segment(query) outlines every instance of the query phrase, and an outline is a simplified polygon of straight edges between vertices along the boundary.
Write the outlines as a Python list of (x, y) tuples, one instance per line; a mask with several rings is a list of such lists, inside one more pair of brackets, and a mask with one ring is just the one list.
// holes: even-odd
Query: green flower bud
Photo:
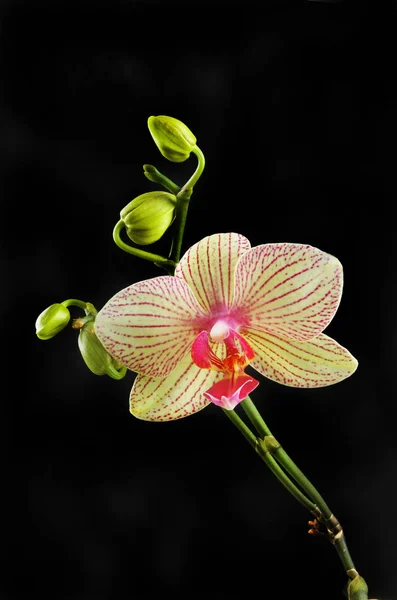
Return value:
[(78, 340), (78, 345), (82, 356), (86, 365), (94, 374), (99, 375), (109, 374), (109, 369), (116, 368), (117, 370), (120, 366), (118, 362), (107, 352), (97, 337), (94, 330), (94, 321), (87, 321), (80, 330)]
[(175, 214), (176, 198), (173, 194), (161, 191), (155, 191), (142, 194), (133, 200), (120, 212), (120, 216), (125, 225), (128, 237), (135, 243), (139, 245), (147, 245), (152, 244), (161, 238), (173, 222)]
[(196, 145), (196, 138), (187, 126), (177, 119), (167, 116), (161, 115), (159, 116), (150, 116), (148, 120), (148, 128), (157, 146), (164, 157), (172, 162), (183, 162), (188, 159), (192, 150)]
[(64, 305), (56, 303), (52, 305), (42, 312), (38, 317), (35, 324), (36, 332), (37, 337), (42, 340), (47, 340), (52, 338), (67, 326), (70, 319), (70, 312)]

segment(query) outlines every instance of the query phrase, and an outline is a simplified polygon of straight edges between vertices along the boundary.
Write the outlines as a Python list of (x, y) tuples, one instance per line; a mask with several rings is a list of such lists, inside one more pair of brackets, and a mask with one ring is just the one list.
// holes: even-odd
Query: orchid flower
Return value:
[(212, 402), (230, 411), (258, 386), (259, 381), (245, 371), (248, 366), (273, 381), (292, 387), (315, 388), (338, 383), (350, 375), (357, 369), (357, 361), (347, 350), (323, 332), (333, 318), (340, 302), (343, 284), (343, 267), (336, 258), (312, 246), (293, 243), (272, 243), (251, 247), (249, 240), (236, 232), (209, 235), (191, 247), (184, 255), (176, 268), (174, 276), (160, 276), (133, 284), (119, 292), (109, 300), (96, 317), (95, 332), (107, 351), (123, 365), (137, 373), (130, 396), (130, 410), (133, 415), (144, 420), (168, 421), (194, 414)]

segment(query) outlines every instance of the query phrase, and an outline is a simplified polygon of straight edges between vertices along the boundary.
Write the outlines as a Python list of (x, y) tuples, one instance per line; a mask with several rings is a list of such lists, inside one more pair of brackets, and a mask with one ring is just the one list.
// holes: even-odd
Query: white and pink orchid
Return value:
[(138, 418), (155, 421), (169, 421), (196, 413), (212, 402), (226, 409), (232, 409), (257, 387), (258, 381), (244, 371), (248, 365), (269, 379), (288, 386), (308, 388), (322, 387), (336, 383), (351, 375), (357, 369), (357, 361), (347, 350), (322, 332), (334, 316), (341, 298), (343, 282), (342, 265), (336, 258), (312, 246), (292, 243), (270, 243), (251, 248), (249, 241), (240, 234), (226, 233), (208, 236), (190, 248), (181, 259), (173, 276), (161, 276), (136, 283), (118, 292), (98, 313), (95, 324), (96, 334), (108, 352), (129, 369), (137, 373), (130, 396), (130, 411)]

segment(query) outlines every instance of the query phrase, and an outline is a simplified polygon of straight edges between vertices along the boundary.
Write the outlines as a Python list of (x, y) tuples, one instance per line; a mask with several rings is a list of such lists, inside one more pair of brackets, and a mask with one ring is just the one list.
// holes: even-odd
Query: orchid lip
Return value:
[(204, 396), (208, 398), (214, 404), (227, 410), (232, 410), (254, 390), (259, 384), (259, 382), (245, 373), (241, 373), (236, 376), (231, 375), (225, 376), (222, 380), (215, 383), (211, 388), (204, 392)]

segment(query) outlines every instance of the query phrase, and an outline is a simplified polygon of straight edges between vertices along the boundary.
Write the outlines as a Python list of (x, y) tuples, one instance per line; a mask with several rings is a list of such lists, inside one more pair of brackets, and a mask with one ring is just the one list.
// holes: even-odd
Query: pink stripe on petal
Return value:
[(210, 404), (210, 400), (204, 396), (204, 391), (224, 375), (211, 370), (200, 369), (192, 363), (190, 356), (186, 356), (170, 375), (164, 378), (156, 378), (138, 375), (135, 380), (130, 396), (130, 412), (139, 419), (151, 421), (171, 421), (191, 415), (201, 410)]
[(236, 285), (234, 303), (234, 309), (246, 318), (251, 329), (302, 341), (311, 339), (323, 331), (332, 319), (340, 303), (343, 284), (343, 267), (336, 258), (312, 246), (297, 244), (281, 243), (257, 246), (241, 257), (236, 266)]
[(193, 291), (199, 303), (205, 311), (216, 313), (218, 309), (230, 306), (233, 298), (234, 280), (234, 271), (237, 260), (250, 249), (250, 243), (244, 236), (234, 233), (225, 233), (208, 236), (192, 246), (183, 256), (175, 271), (175, 276), (185, 280)]
[(102, 309), (97, 315), (95, 323), (95, 332), (107, 351), (124, 365), (135, 372), (157, 377), (162, 377), (171, 372), (190, 350), (190, 346), (202, 328), (196, 323), (202, 319), (204, 314), (187, 284), (183, 281), (174, 277), (163, 276), (136, 283), (118, 292)]
[(349, 351), (340, 345), (333, 339), (323, 334), (309, 341), (301, 342), (283, 338), (266, 333), (249, 331), (246, 335), (256, 354), (255, 359), (251, 362), (251, 366), (264, 376), (281, 384), (294, 387), (309, 388), (323, 387), (337, 383), (352, 375), (356, 369), (358, 364), (356, 359), (351, 355)]

